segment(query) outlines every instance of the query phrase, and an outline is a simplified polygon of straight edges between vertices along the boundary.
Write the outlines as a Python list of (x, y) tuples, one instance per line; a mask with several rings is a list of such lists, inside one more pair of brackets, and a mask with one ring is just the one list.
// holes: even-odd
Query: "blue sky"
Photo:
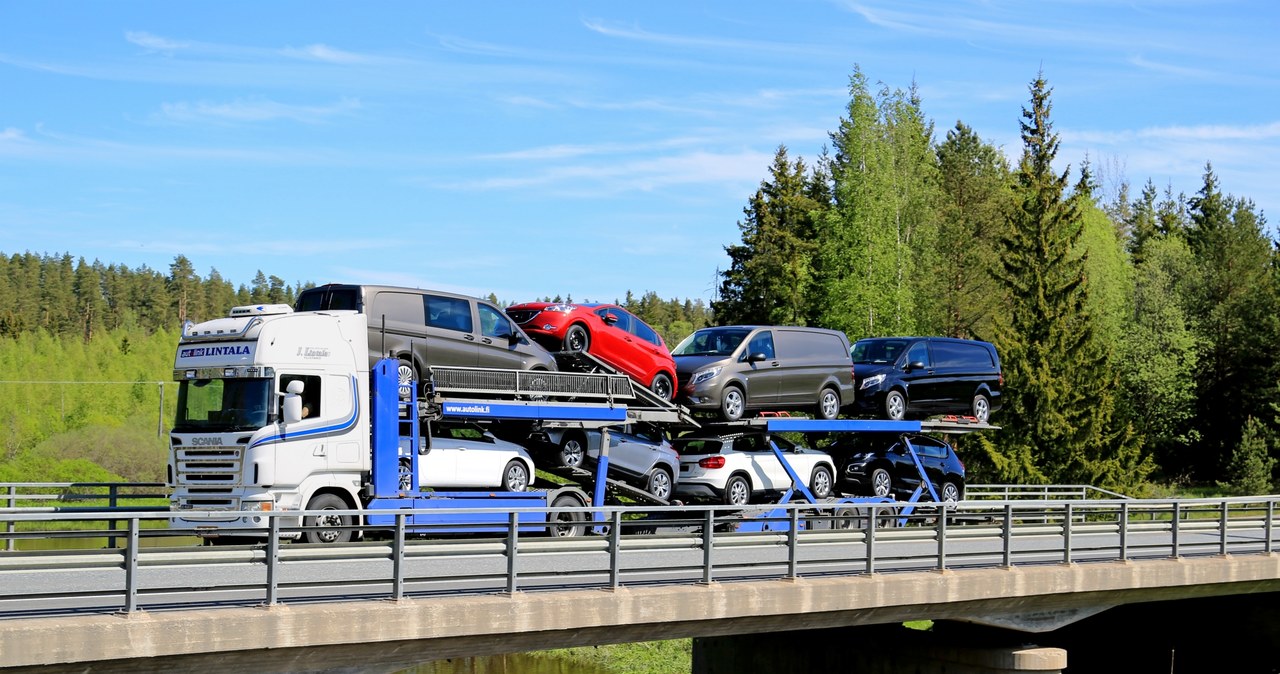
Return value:
[(259, 269), (290, 282), (378, 282), (460, 291), (514, 302), (558, 294), (599, 301), (652, 290), (664, 298), (712, 298), (725, 245), (738, 241), (737, 221), (780, 144), (809, 161), (819, 154), (847, 106), (849, 78), (857, 64), (872, 81), (905, 90), (915, 80), (939, 141), (960, 119), (1016, 159), (1020, 113), (1030, 81), (1041, 71), (1051, 86), (1063, 166), (1089, 158), (1109, 195), (1122, 180), (1194, 194), (1210, 161), (1226, 192), (1253, 199), (1274, 224), (1280, 205), (1280, 5), (1267, 2), (1165, 0), (733, 2), (692, 3), (198, 2), (0, 2), (0, 252), (61, 253), (165, 271), (176, 255), (185, 254), (203, 277), (213, 268), (236, 284), (248, 284)]

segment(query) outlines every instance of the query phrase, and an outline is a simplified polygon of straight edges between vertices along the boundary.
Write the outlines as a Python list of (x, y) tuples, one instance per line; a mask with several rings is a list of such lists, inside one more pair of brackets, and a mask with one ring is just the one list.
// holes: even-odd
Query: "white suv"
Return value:
[(692, 499), (714, 499), (729, 505), (745, 505), (751, 502), (759, 502), (793, 487), (793, 481), (767, 443), (770, 436), (800, 480), (804, 480), (815, 498), (822, 499), (833, 494), (834, 463), (828, 454), (817, 450), (801, 447), (777, 435), (768, 436), (762, 432), (741, 432), (721, 435), (697, 434), (678, 438), (672, 443), (680, 456), (680, 474), (676, 495)]

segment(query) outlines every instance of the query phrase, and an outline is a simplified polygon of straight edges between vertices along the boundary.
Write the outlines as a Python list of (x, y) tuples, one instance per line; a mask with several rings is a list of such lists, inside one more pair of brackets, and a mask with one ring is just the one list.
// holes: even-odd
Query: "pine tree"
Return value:
[(981, 443), (997, 479), (1062, 481), (1116, 488), (1137, 484), (1151, 469), (1150, 459), (1141, 456), (1131, 430), (1113, 420), (1115, 381), (1105, 350), (1098, 344), (1088, 306), (1085, 260), (1078, 245), (1084, 227), (1077, 199), (1067, 197), (1068, 171), (1057, 174), (1052, 165), (1058, 150), (1058, 139), (1050, 121), (1050, 90), (1041, 75), (1030, 85), (1030, 107), (1023, 110), (1021, 128), (1024, 149), (1016, 176), (1017, 208), (1012, 212), (996, 278), (1011, 298), (1008, 323), (1001, 326), (997, 341), (1005, 360), (1005, 409), (1000, 420), (1004, 430), (993, 439)]
[(780, 146), (776, 152), (769, 179), (763, 182), (743, 210), (745, 219), (739, 223), (742, 244), (725, 246), (732, 265), (722, 275), (719, 298), (712, 305), (721, 324), (780, 324), (803, 325), (808, 324), (814, 278), (813, 258), (816, 251), (814, 219), (825, 206), (809, 196), (814, 192), (803, 160), (790, 161), (785, 146)]

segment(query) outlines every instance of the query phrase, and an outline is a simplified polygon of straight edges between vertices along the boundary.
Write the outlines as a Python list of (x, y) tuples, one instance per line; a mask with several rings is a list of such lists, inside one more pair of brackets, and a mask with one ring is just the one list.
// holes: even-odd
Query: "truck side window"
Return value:
[(303, 381), (304, 389), (302, 394), (303, 414), (303, 419), (317, 418), (322, 415), (321, 403), (322, 399), (321, 390), (322, 377), (315, 375), (281, 374), (279, 381), (279, 393), (285, 393), (290, 382), (297, 380)]

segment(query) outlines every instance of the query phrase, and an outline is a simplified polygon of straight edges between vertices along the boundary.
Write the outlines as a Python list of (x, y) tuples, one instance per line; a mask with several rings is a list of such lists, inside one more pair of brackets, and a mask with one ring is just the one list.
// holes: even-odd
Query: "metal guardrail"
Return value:
[[(0, 511), (47, 512), (96, 512), (105, 510), (118, 512), (167, 510), (168, 492), (165, 483), (129, 483), (83, 482), (46, 483), (26, 482), (0, 482), (0, 491), (3, 495), (4, 506)], [(5, 527), (6, 537), (4, 549), (10, 551), (15, 550), (15, 520), (8, 520)], [(141, 505), (137, 502), (164, 499), (165, 505)], [(108, 520), (108, 526), (114, 530), (117, 520)], [(111, 543), (114, 548), (114, 538)]]
[(538, 397), (550, 395), (569, 395), (580, 398), (627, 399), (634, 397), (630, 380), (626, 375), (515, 370), (460, 367), (432, 366), (431, 371), (434, 390), (444, 393), (461, 393), (495, 395), (508, 395), (516, 397)]
[[(614, 588), (630, 584), (694, 584), (720, 581), (870, 574), (889, 571), (966, 569), (1274, 553), (1278, 496), (1226, 499), (1144, 500), (1003, 500), (919, 505), (905, 528), (892, 526), (902, 504), (866, 504), (762, 506), (728, 513), (723, 506), (554, 509), (581, 514), (576, 537), (558, 538), (530, 533), (529, 522), (545, 519), (546, 508), (513, 509), (504, 525), (485, 520), (497, 531), (489, 538), (452, 535), (444, 525), (415, 530), (407, 525), (409, 511), (396, 511), (393, 526), (363, 529), (367, 542), (329, 546), (282, 542), (305, 529), (294, 525), (300, 513), (251, 513), (265, 518), (257, 545), (164, 547), (194, 529), (147, 529), (147, 523), (167, 516), (153, 513), (96, 513), (93, 518), (119, 521), (126, 532), (124, 548), (0, 553), (0, 574), (6, 579), (6, 592), (0, 595), (0, 619), (72, 611), (104, 612), (267, 604), (298, 601), (359, 600), (440, 594), (487, 594), (525, 590)], [(46, 527), (8, 534), (15, 538), (103, 536), (104, 531), (59, 529), (84, 514), (11, 512), (0, 517)], [(745, 532), (742, 523), (765, 523), (765, 531)], [(483, 508), (453, 510), (457, 515), (493, 513)]]
[(988, 484), (970, 484), (965, 486), (964, 499), (1000, 499), (1004, 500), (1021, 499), (1128, 499), (1129, 497), (1117, 492), (1089, 485), (1010, 485)]

